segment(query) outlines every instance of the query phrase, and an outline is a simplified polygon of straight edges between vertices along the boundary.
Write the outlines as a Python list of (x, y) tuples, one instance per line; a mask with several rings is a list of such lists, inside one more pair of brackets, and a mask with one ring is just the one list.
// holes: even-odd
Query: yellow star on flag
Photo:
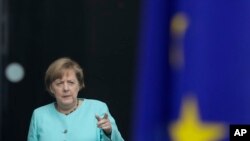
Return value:
[(225, 128), (222, 124), (208, 123), (202, 123), (202, 122), (199, 117), (199, 114), (196, 102), (194, 98), (189, 98), (185, 100), (184, 101), (181, 111), (180, 119), (176, 122), (171, 125), (169, 129), (170, 131), (171, 140), (174, 141), (219, 141), (219, 140), (224, 138), (225, 136)]

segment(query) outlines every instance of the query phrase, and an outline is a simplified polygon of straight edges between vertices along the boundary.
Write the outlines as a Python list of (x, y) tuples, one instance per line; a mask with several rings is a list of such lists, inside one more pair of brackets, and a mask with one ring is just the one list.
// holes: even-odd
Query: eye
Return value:
[(69, 81), (69, 84), (75, 84), (75, 82), (73, 81)]
[(63, 84), (63, 82), (56, 82), (54, 83), (58, 86)]

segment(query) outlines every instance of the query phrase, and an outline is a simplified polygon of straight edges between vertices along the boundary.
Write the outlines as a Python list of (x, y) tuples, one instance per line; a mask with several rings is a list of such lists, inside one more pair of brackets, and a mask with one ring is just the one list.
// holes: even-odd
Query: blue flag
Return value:
[(136, 91), (132, 140), (135, 141), (162, 141), (166, 140), (177, 141), (228, 141), (229, 137), (228, 128), (230, 124), (250, 124), (250, 110), (248, 106), (250, 99), (250, 63), (247, 62), (250, 60), (250, 28), (247, 27), (250, 25), (250, 2), (246, 1), (198, 0), (184, 1), (186, 0), (173, 1), (159, 0), (155, 1), (151, 0), (147, 0), (142, 7), (142, 14), (138, 58), (136, 84)]
[(166, 114), (162, 111), (167, 111), (167, 94), (170, 89), (168, 89), (169, 85), (168, 78), (168, 58), (167, 56), (168, 52), (167, 43), (169, 38), (168, 35), (169, 26), (168, 19), (168, 1), (164, 0), (146, 0), (142, 2), (142, 6), (140, 30), (140, 39), (139, 43), (138, 56), (136, 84), (136, 91), (134, 115), (133, 120), (133, 135), (131, 140), (136, 141), (158, 141), (166, 139), (166, 123), (167, 119)]

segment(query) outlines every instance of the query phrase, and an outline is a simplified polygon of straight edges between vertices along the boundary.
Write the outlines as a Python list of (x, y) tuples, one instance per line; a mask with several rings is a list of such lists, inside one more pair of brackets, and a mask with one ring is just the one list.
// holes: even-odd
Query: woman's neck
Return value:
[(79, 100), (77, 99), (75, 102), (70, 105), (65, 106), (67, 105), (61, 105), (57, 103), (56, 104), (56, 108), (59, 112), (64, 114), (67, 115), (75, 111), (77, 108), (79, 104)]

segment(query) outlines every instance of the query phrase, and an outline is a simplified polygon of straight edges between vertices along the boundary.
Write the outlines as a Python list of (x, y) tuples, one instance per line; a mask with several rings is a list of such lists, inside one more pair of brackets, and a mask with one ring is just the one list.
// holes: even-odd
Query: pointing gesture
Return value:
[(106, 112), (103, 118), (101, 118), (101, 117), (97, 115), (95, 116), (97, 120), (98, 121), (97, 126), (103, 130), (107, 135), (110, 135), (112, 131), (112, 127), (110, 122), (108, 118), (108, 114)]

